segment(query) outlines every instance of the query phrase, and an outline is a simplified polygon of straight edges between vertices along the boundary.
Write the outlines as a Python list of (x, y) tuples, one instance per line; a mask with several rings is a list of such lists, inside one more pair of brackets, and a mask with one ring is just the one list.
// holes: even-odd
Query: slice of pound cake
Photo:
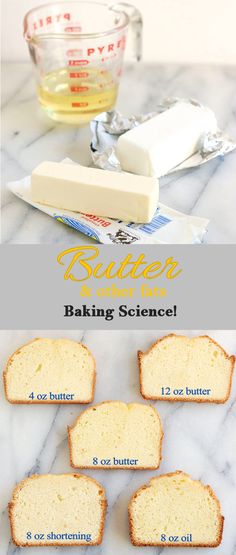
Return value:
[(160, 339), (145, 353), (139, 351), (138, 356), (140, 375), (140, 387), (142, 396), (146, 399), (173, 401), (189, 401), (223, 403), (228, 400), (230, 393), (235, 357), (227, 354), (221, 346), (208, 336), (200, 336), (192, 338), (170, 334)]
[(9, 506), (9, 515), (13, 542), (20, 547), (28, 546), (75, 545), (99, 545), (102, 541), (106, 509), (105, 491), (101, 485), (93, 479), (81, 474), (67, 474), (57, 475), (34, 475), (18, 484), (14, 490), (12, 500)]
[(160, 418), (154, 407), (136, 403), (127, 404), (119, 401), (107, 401), (86, 409), (77, 419), (74, 425), (68, 429), (69, 435), (70, 456), (72, 466), (78, 468), (101, 468), (108, 469), (112, 468), (151, 469), (158, 469), (161, 458), (161, 449), (163, 433)]
[(199, 481), (192, 480), (188, 475), (180, 471), (151, 479), (150, 483), (140, 488), (133, 496), (129, 505), (130, 536), (133, 544), (143, 546), (164, 546), (209, 547), (216, 547), (221, 543), (224, 519), (221, 513), (220, 503), (209, 485), (205, 486)]
[(7, 400), (12, 403), (89, 403), (93, 400), (96, 375), (94, 358), (87, 348), (83, 344), (67, 339), (52, 340), (52, 339), (39, 338), (21, 347), (9, 358), (3, 375), (4, 379), (5, 392)]

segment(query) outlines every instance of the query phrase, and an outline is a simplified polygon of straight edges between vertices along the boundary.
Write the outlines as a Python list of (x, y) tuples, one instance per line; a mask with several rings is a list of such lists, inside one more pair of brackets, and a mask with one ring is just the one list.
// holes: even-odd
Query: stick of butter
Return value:
[(159, 188), (158, 180), (150, 177), (142, 177), (130, 174), (103, 170), (86, 167), (76, 164), (58, 163), (45, 161), (35, 168), (32, 174), (31, 181), (31, 197), (33, 201), (60, 208), (97, 216), (103, 216), (125, 221), (137, 223), (149, 223), (152, 219), (158, 206)]
[(197, 152), (201, 138), (206, 132), (215, 132), (217, 129), (217, 122), (214, 114), (211, 110), (182, 101), (176, 103), (173, 107), (137, 126), (120, 136), (117, 143), (116, 153), (123, 170), (145, 176), (153, 176), (160, 177), (166, 174), (185, 160)]

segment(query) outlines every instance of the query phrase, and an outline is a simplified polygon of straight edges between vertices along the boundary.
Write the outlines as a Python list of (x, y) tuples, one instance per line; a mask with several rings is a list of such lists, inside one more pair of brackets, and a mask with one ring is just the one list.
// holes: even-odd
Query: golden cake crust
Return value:
[(206, 338), (218, 348), (222, 351), (226, 360), (230, 361), (231, 367), (230, 377), (226, 396), (219, 400), (210, 399), (203, 398), (194, 400), (185, 396), (181, 397), (181, 401), (178, 397), (174, 398), (166, 399), (166, 397), (154, 396), (150, 396), (145, 394), (143, 382), (142, 369), (142, 362), (143, 356), (148, 355), (155, 347), (166, 339), (171, 337), (176, 338), (181, 338), (186, 339), (187, 336), (172, 333), (158, 339), (146, 352), (138, 351), (137, 353), (139, 370), (140, 384), (140, 392), (143, 398), (147, 400), (156, 400), (168, 402), (184, 402), (207, 403), (222, 404), (226, 402), (229, 398), (231, 390), (235, 361), (236, 357), (233, 355), (229, 356), (220, 344), (207, 335), (198, 336), (195, 338)]
[[(132, 465), (122, 466), (108, 465), (110, 466), (105, 467), (101, 465), (96, 465), (96, 467), (92, 466), (77, 466), (73, 464), (72, 457), (72, 447), (71, 430), (76, 427), (77, 423), (80, 419), (83, 414), (96, 408), (104, 404), (118, 402), (118, 401), (107, 400), (96, 404), (86, 409), (78, 416), (76, 420), (72, 426), (68, 426), (68, 437), (70, 457), (70, 464), (72, 468), (89, 469), (100, 469), (107, 470), (111, 469), (122, 470), (129, 470), (127, 469), (136, 470), (154, 470), (158, 469), (161, 463), (162, 459), (162, 448), (164, 433), (162, 423), (159, 415), (155, 408), (151, 405), (147, 405), (155, 412), (155, 414), (158, 418), (161, 431), (160, 441), (157, 446), (159, 458), (159, 464), (151, 467), (141, 466), (136, 467)], [(124, 403), (128, 405), (131, 404), (141, 404), (139, 403)]]
[[(20, 346), (8, 359), (5, 368), (3, 372), (3, 382), (6, 400), (12, 404), (88, 404), (92, 402), (94, 398), (96, 382), (96, 362), (92, 354), (88, 348), (84, 344), (80, 342), (73, 342), (85, 349), (93, 360), (93, 372), (92, 389), (90, 398), (81, 401), (75, 400), (64, 400), (60, 401), (56, 400), (30, 400), (32, 399), (26, 400), (15, 400), (10, 398), (8, 390), (7, 375), (8, 369), (14, 358), (16, 356), (20, 353), (22, 349), (27, 346), (46, 338), (36, 338)], [(63, 341), (63, 339), (60, 340)]]
[(23, 480), (14, 488), (11, 501), (8, 505), (8, 509), (10, 525), (12, 539), (15, 545), (19, 547), (50, 546), (77, 546), (100, 545), (102, 542), (105, 524), (105, 519), (107, 507), (107, 502), (105, 494), (105, 490), (100, 483), (93, 478), (80, 474), (67, 473), (59, 475), (62, 477), (65, 476), (72, 476), (77, 479), (84, 478), (89, 481), (94, 482), (99, 488), (100, 495), (103, 495), (103, 499), (100, 501), (102, 509), (102, 515), (100, 527), (98, 540), (95, 542), (89, 542), (89, 545), (86, 541), (84, 542), (73, 542), (73, 544), (66, 542), (49, 542), (51, 543), (39, 542), (34, 543), (32, 542), (26, 542), (22, 543), (18, 542), (16, 537), (15, 530), (13, 510), (15, 504), (18, 491), (24, 486), (24, 484), (30, 480), (38, 479), (42, 476), (52, 476), (49, 474), (40, 475), (36, 474), (31, 476)]
[(135, 499), (139, 494), (139, 493), (151, 486), (148, 484), (140, 487), (133, 495), (129, 503), (128, 509), (129, 527), (129, 532), (132, 545), (138, 546), (177, 547), (194, 547), (192, 548), (201, 547), (218, 547), (222, 541), (224, 524), (224, 518), (221, 514), (221, 506), (219, 500), (212, 489), (209, 485), (205, 485), (199, 480), (194, 480), (186, 473), (182, 471), (178, 470), (177, 471), (164, 474), (159, 476), (155, 476), (155, 479), (159, 479), (165, 477), (170, 477), (178, 475), (186, 476), (196, 483), (207, 489), (210, 495), (216, 503), (218, 508), (218, 519), (219, 531), (218, 535), (214, 544), (194, 544), (187, 542), (182, 543), (178, 542), (178, 544), (158, 542), (152, 543), (147, 543), (137, 542), (135, 539), (134, 524), (132, 516), (132, 505)]

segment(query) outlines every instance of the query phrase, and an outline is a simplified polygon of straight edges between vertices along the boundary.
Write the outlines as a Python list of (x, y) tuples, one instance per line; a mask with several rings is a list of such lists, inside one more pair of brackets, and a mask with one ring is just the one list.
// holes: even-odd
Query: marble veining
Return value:
[[(29, 206), (6, 190), (5, 182), (18, 179), (31, 172), (36, 165), (46, 159), (58, 161), (67, 156), (87, 166), (91, 162), (89, 149), (90, 137), (89, 126), (81, 128), (54, 123), (42, 112), (36, 101), (34, 79), (30, 64), (9, 62), (3, 68), (3, 121), (4, 125), (3, 142), (2, 216), (2, 241), (9, 243), (51, 243), (88, 244), (93, 241)], [(133, 64), (126, 66), (121, 84), (117, 108), (125, 114), (142, 113), (154, 110), (159, 101), (167, 96), (194, 97), (215, 111), (220, 127), (236, 139), (236, 67), (200, 66), (154, 65)], [(160, 201), (166, 205), (189, 214), (210, 218), (210, 223), (205, 243), (236, 243), (236, 220), (235, 216), (236, 198), (236, 155), (234, 151), (222, 161), (218, 158), (200, 168), (176, 175), (172, 175), (161, 180)]]
[[(222, 405), (207, 404), (158, 402), (154, 403), (161, 416), (164, 428), (163, 457), (159, 471), (101, 470), (84, 471), (84, 473), (94, 477), (103, 484), (106, 490), (108, 502), (108, 509), (103, 544), (97, 547), (30, 548), (30, 555), (68, 555), (77, 553), (83, 555), (159, 555), (163, 553), (173, 555), (171, 548), (140, 548), (132, 546), (129, 540), (127, 510), (129, 499), (139, 486), (148, 482), (151, 476), (180, 469), (212, 486), (221, 502), (225, 522), (223, 542), (216, 550), (207, 549), (178, 548), (176, 552), (180, 555), (192, 555), (196, 552), (213, 555), (236, 555), (236, 531), (235, 526), (236, 502), (236, 451), (235, 430), (236, 408), (236, 381), (234, 377), (230, 400)], [(1, 447), (0, 460), (0, 504), (1, 530), (0, 555), (19, 555), (22, 551), (11, 543), (7, 507), (14, 484), (34, 473), (57, 473), (70, 472), (67, 427), (73, 423), (76, 417), (83, 409), (78, 405), (11, 405), (6, 401), (1, 385), (0, 398), (0, 443)], [(90, 348), (96, 359), (97, 365), (97, 383), (94, 402), (111, 399), (145, 402), (140, 395), (136, 353), (138, 349), (146, 350), (157, 337), (169, 332), (151, 331), (34, 331), (0, 331), (1, 366), (3, 369), (9, 355), (19, 346), (35, 337), (45, 336), (52, 337), (66, 337), (83, 342)], [(236, 352), (236, 331), (226, 331), (198, 330), (191, 332), (183, 330), (177, 333), (194, 335), (207, 333), (222, 345), (230, 355)]]

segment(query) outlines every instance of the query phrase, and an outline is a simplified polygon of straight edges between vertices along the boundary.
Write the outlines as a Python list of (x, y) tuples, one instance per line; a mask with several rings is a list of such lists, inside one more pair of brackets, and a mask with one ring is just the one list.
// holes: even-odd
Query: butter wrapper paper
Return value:
[(65, 224), (100, 243), (107, 244), (182, 244), (202, 243), (203, 239), (209, 220), (193, 216), (189, 216), (160, 204), (152, 221), (148, 224), (134, 224), (97, 216), (59, 209), (31, 201), (30, 188), (30, 184), (31, 178), (28, 176), (19, 181), (8, 183), (9, 190), (18, 197), (29, 204), (52, 217), (56, 220)]

